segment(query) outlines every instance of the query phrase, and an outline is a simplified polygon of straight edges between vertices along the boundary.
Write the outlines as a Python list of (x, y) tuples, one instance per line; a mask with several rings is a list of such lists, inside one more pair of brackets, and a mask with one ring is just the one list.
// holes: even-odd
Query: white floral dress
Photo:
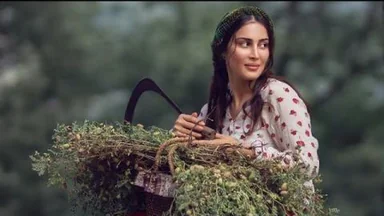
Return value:
[[(280, 158), (283, 165), (290, 166), (294, 164), (292, 154), (298, 146), (301, 150), (301, 158), (306, 166), (306, 173), (312, 179), (318, 175), (319, 169), (318, 146), (318, 141), (313, 135), (311, 131), (311, 121), (306, 106), (292, 87), (285, 83), (275, 79), (269, 79), (266, 85), (261, 91), (262, 99), (268, 104), (262, 111), (260, 121), (255, 125), (254, 130), (250, 135), (246, 135), (250, 128), (252, 120), (242, 111), (234, 118), (232, 118), (228, 108), (226, 112), (222, 134), (231, 136), (239, 140), (244, 147), (254, 147), (257, 159), (262, 160), (276, 158)], [(163, 174), (151, 175), (144, 172), (140, 172), (135, 181), (135, 185), (143, 187), (145, 191), (166, 197), (172, 197), (175, 189), (170, 175)], [(207, 103), (202, 108), (199, 115), (199, 120), (206, 118), (207, 112)], [(313, 181), (310, 180), (304, 184), (314, 191)], [(247, 106), (246, 111), (249, 112), (251, 106)]]
[[(311, 120), (307, 108), (304, 103), (292, 87), (285, 83), (271, 78), (266, 85), (261, 91), (261, 97), (267, 104), (262, 111), (260, 120), (256, 124), (252, 133), (248, 137), (246, 134), (250, 129), (252, 120), (241, 110), (239, 114), (233, 119), (230, 113), (228, 107), (223, 124), (222, 134), (231, 136), (239, 140), (244, 147), (254, 147), (257, 158), (261, 160), (275, 158), (281, 158), (283, 165), (292, 166), (294, 162), (291, 154), (299, 147), (301, 150), (301, 157), (302, 161), (306, 167), (306, 173), (311, 179), (317, 176), (319, 171), (318, 145), (318, 141), (313, 135), (311, 131)], [(206, 118), (207, 110), (207, 104), (205, 104), (200, 111), (199, 120)], [(304, 185), (313, 188), (312, 179)], [(249, 113), (250, 105), (245, 109)]]

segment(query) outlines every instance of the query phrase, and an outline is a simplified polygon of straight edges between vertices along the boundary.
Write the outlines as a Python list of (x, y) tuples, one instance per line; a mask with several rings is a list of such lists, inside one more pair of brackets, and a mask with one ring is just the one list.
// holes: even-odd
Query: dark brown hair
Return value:
[[(251, 127), (248, 133), (252, 132), (259, 117), (265, 103), (260, 94), (261, 89), (265, 86), (269, 78), (274, 78), (284, 82), (291, 86), (298, 94), (301, 97), (298, 91), (287, 81), (282, 77), (273, 75), (272, 71), (275, 41), (272, 23), (265, 13), (256, 13), (249, 10), (244, 10), (244, 11), (236, 14), (236, 16), (230, 17), (231, 22), (221, 22), (217, 29), (224, 28), (220, 26), (226, 25), (225, 30), (220, 32), (220, 38), (216, 32), (214, 39), (211, 44), (213, 67), (214, 71), (211, 82), (208, 103), (208, 108), (206, 125), (216, 130), (220, 133), (222, 132), (224, 116), (227, 108), (231, 103), (233, 99), (228, 88), (228, 72), (227, 72), (225, 59), (222, 57), (224, 52), (227, 50), (227, 46), (235, 32), (236, 32), (247, 22), (253, 18), (260, 23), (266, 28), (269, 39), (269, 51), (270, 55), (268, 61), (264, 70), (260, 76), (255, 82), (253, 89), (253, 97), (245, 103), (243, 104), (242, 109), (245, 114), (251, 117), (253, 120)], [(245, 109), (249, 105), (251, 106), (250, 113), (247, 113)]]

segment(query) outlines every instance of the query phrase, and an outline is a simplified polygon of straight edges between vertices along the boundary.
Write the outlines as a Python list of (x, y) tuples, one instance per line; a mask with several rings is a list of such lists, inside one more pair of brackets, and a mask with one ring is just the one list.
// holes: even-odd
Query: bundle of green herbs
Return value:
[[(139, 201), (140, 196), (133, 185), (137, 172), (142, 170), (163, 173), (172, 175), (176, 189), (172, 205), (165, 215), (301, 215), (338, 215), (338, 209), (326, 207), (325, 196), (316, 186), (315, 193), (303, 185), (307, 179), (299, 166), (288, 168), (282, 166), (279, 160), (251, 160), (241, 154), (232, 146), (211, 147), (207, 145), (193, 145), (190, 139), (177, 138), (168, 130), (152, 126), (146, 129), (143, 125), (136, 125), (119, 123), (109, 124), (87, 121), (80, 123), (75, 122), (69, 125), (59, 124), (54, 131), (52, 147), (45, 152), (35, 152), (31, 157), (33, 170), (41, 176), (47, 176), (48, 186), (59, 186), (67, 191), (73, 210), (96, 215), (126, 215), (130, 212), (145, 208), (145, 204)], [(320, 174), (314, 181), (315, 185), (321, 182)]]

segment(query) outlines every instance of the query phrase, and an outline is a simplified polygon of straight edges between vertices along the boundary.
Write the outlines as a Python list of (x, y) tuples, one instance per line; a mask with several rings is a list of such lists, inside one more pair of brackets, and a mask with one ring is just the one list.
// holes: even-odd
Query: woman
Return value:
[(229, 143), (241, 145), (243, 153), (259, 160), (276, 158), (281, 160), (282, 165), (291, 166), (295, 164), (291, 154), (300, 150), (301, 163), (308, 178), (307, 185), (314, 190), (312, 179), (317, 176), (319, 169), (318, 142), (311, 132), (311, 122), (306, 103), (295, 89), (280, 77), (274, 76), (272, 72), (275, 39), (272, 21), (265, 12), (256, 7), (246, 6), (227, 13), (218, 24), (211, 46), (212, 50), (214, 71), (211, 83), (208, 103), (203, 106), (198, 116), (197, 113), (179, 115), (173, 129), (176, 136), (181, 137), (189, 136), (193, 128), (192, 136), (199, 140), (202, 136), (203, 124), (217, 131), (215, 139), (210, 141), (213, 146), (222, 143)]
[[(242, 152), (252, 158), (263, 159), (279, 158), (284, 166), (293, 166), (295, 162), (292, 157), (293, 152), (300, 150), (305, 172), (309, 177), (307, 185), (314, 189), (311, 179), (318, 175), (319, 163), (317, 152), (318, 146), (317, 139), (312, 135), (310, 118), (306, 105), (294, 88), (280, 78), (273, 75), (271, 69), (273, 65), (274, 34), (272, 21), (263, 11), (256, 7), (247, 6), (239, 8), (226, 14), (218, 24), (212, 44), (213, 64), (214, 70), (208, 103), (203, 106), (199, 115), (196, 113), (179, 115), (173, 127), (174, 134), (179, 137), (187, 137), (191, 134), (195, 138), (194, 143), (198, 143), (202, 135), (203, 126), (205, 125), (217, 131), (215, 139), (211, 140), (201, 140), (202, 142), (214, 145), (229, 143), (242, 146)], [(147, 215), (154, 215), (158, 212), (168, 209), (174, 189), (171, 176), (163, 174), (157, 176), (160, 183), (154, 189), (146, 185), (143, 175), (138, 175), (135, 184), (156, 195), (153, 200), (147, 200), (148, 203), (157, 203), (157, 210), (147, 209)], [(164, 205), (159, 202), (164, 199)]]

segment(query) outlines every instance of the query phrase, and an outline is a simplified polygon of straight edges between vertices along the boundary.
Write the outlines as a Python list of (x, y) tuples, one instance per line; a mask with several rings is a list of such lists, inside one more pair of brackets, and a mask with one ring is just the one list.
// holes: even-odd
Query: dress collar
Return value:
[[(228, 106), (226, 110), (226, 113), (225, 118), (229, 120), (229, 121), (233, 120), (237, 121), (235, 120), (243, 119), (244, 121), (245, 117), (245, 114), (243, 110), (244, 109), (241, 109), (237, 116), (233, 118), (232, 117), (230, 113), (230, 106)], [(247, 105), (245, 108), (246, 112), (249, 113), (251, 108), (251, 105)]]

